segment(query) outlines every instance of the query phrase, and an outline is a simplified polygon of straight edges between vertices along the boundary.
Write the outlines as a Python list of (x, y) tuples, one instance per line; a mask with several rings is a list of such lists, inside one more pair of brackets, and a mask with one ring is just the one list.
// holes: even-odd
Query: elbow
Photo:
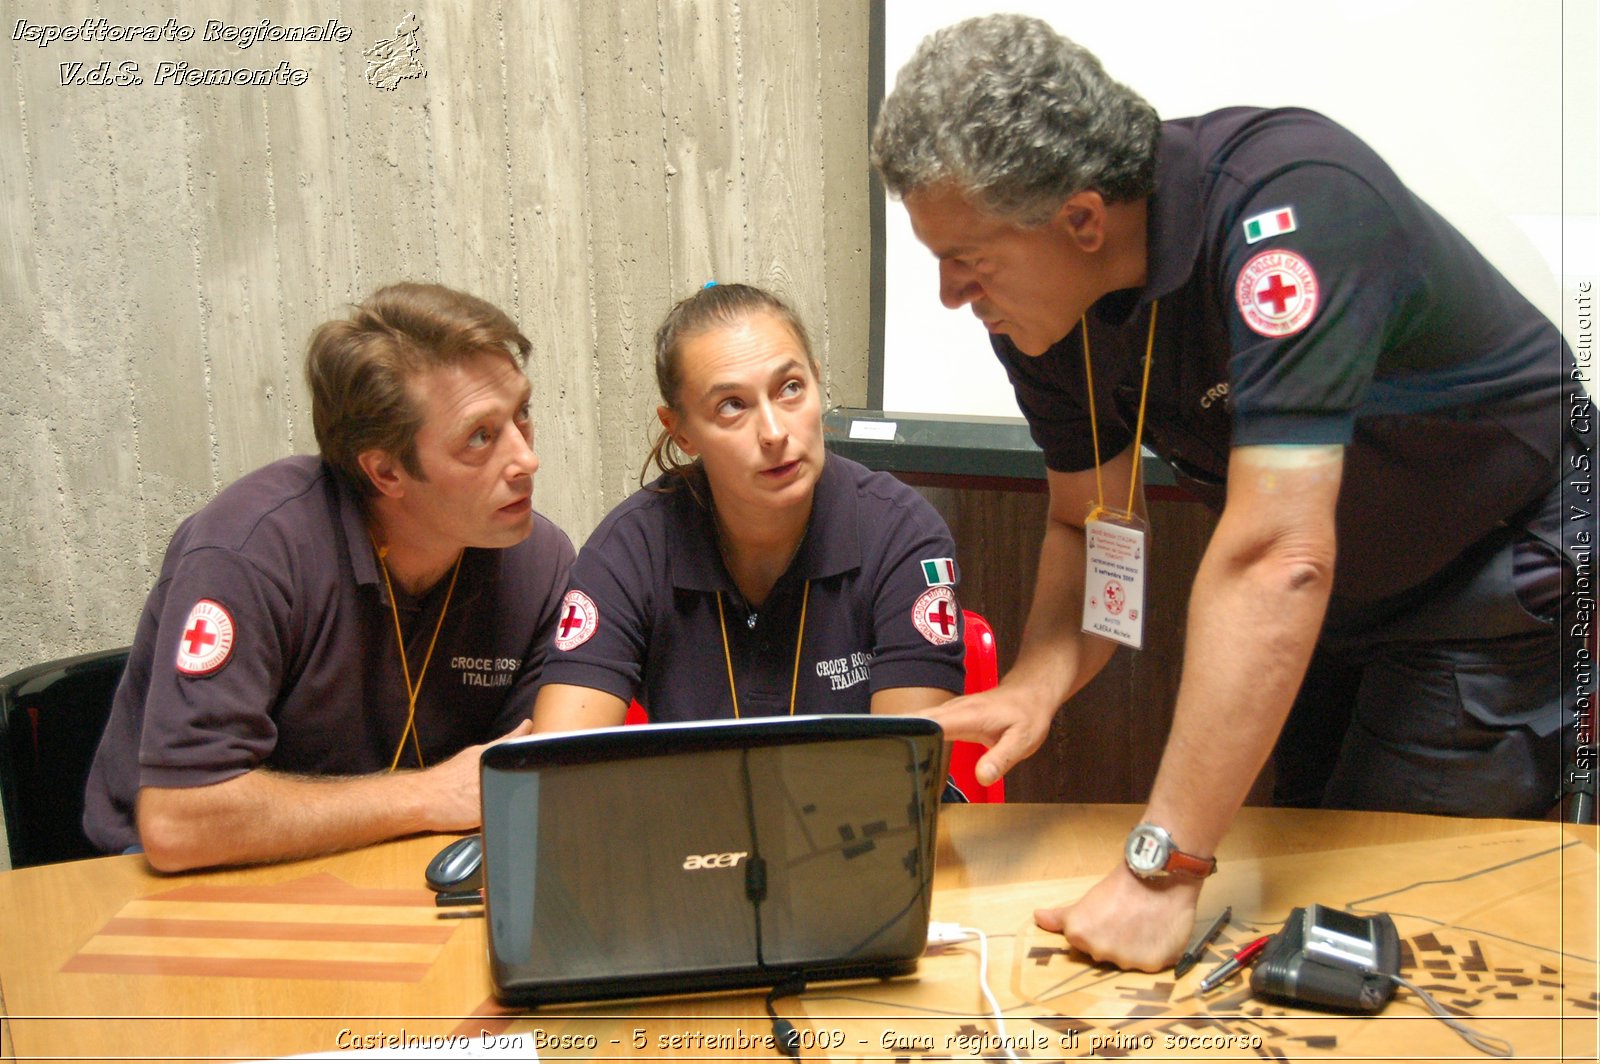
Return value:
[(203, 832), (199, 831), (194, 817), (184, 814), (183, 803), (169, 792), (142, 789), (137, 806), (136, 825), (146, 860), (154, 870), (166, 873), (189, 871), (218, 863), (213, 854), (203, 844)]
[(1325, 595), (1331, 592), (1334, 570), (1332, 559), (1316, 560), (1305, 559), (1292, 561), (1285, 566), (1283, 578), (1286, 590), (1292, 593), (1312, 592)]
[(1214, 574), (1228, 581), (1243, 581), (1255, 594), (1267, 596), (1268, 600), (1284, 601), (1330, 595), (1334, 579), (1336, 552), (1333, 536), (1302, 532), (1274, 536), (1214, 539), (1207, 560), (1215, 563)]
[(1326, 546), (1297, 547), (1275, 552), (1268, 556), (1269, 579), (1278, 591), (1289, 596), (1313, 596), (1324, 598), (1331, 594), (1335, 569), (1334, 551), (1331, 544)]

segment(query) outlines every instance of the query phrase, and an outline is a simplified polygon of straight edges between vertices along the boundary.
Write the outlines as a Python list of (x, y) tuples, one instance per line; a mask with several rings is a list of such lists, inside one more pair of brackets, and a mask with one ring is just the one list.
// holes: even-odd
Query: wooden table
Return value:
[[(357, 1048), (419, 1049), (464, 1037), (529, 1057), (771, 1057), (761, 994), (743, 993), (525, 1013), (505, 1013), (491, 1001), (482, 919), (445, 917), (421, 884), (421, 869), (442, 840), (423, 837), (298, 864), (170, 877), (153, 874), (139, 857), (110, 858), (0, 873), (0, 1059), (246, 1059)], [(1202, 919), (1231, 904), (1235, 918), (1215, 947), (1223, 951), (1277, 927), (1291, 907), (1311, 902), (1393, 914), (1402, 937), (1408, 975), (1482, 1030), (1512, 1041), (1519, 1059), (1596, 1060), (1596, 829), (1549, 823), (1249, 809), (1241, 811), (1202, 901)], [(1006, 1036), (1033, 1061), (1117, 1055), (1141, 1059), (1483, 1059), (1404, 991), (1376, 1018), (1334, 1016), (1253, 1001), (1241, 980), (1199, 998), (1196, 984), (1218, 955), (1181, 979), (1095, 968), (1031, 925), (1032, 908), (1072, 900), (1118, 859), (1120, 841), (1139, 811), (1131, 806), (1004, 805), (947, 808), (941, 822), (934, 918), (988, 931), (990, 983), (1006, 1015)], [(977, 989), (978, 946), (967, 943), (930, 951), (912, 978), (821, 987), (778, 1003), (808, 1041), (803, 1057), (870, 1060), (997, 1059), (996, 1032)]]

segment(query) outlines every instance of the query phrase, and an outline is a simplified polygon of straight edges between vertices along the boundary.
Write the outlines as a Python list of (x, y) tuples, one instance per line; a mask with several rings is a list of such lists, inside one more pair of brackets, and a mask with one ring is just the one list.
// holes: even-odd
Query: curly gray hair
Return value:
[(1043, 225), (1072, 194), (1097, 190), (1109, 204), (1138, 199), (1153, 192), (1158, 115), (1150, 103), (1107, 75), (1096, 57), (1040, 20), (1016, 15), (992, 15), (963, 21), (927, 36), (899, 73), (892, 93), (883, 101), (872, 136), (871, 159), (888, 191), (897, 198), (944, 181), (952, 184), (982, 210), (1025, 226)]

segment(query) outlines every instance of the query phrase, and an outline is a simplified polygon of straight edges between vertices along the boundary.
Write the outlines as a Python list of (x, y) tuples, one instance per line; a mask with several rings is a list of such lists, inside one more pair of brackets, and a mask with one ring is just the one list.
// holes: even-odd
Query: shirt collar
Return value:
[[(798, 552), (778, 584), (829, 577), (861, 567), (857, 498), (851, 473), (842, 460), (828, 453), (815, 488), (810, 522)], [(715, 522), (710, 509), (699, 504), (682, 483), (675, 488), (668, 504), (667, 537), (670, 550), (670, 577), (672, 586), (681, 590), (712, 592), (736, 590), (718, 549)]]
[(377, 566), (375, 553), (366, 520), (365, 508), (357, 495), (333, 469), (324, 464), (324, 470), (336, 494), (340, 524), (354, 577), (358, 585), (382, 585), (382, 578)]
[(1200, 154), (1194, 134), (1186, 124), (1168, 121), (1160, 126), (1156, 162), (1155, 190), (1148, 200), (1147, 215), (1146, 284), (1141, 288), (1109, 293), (1091, 308), (1099, 319), (1118, 325), (1126, 321), (1135, 308), (1172, 294), (1188, 282), (1195, 269), (1202, 241)]

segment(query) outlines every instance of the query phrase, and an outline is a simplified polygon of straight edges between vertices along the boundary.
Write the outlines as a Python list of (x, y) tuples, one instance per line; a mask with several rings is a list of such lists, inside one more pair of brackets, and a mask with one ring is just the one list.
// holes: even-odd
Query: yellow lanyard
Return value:
[[(809, 578), (804, 586), (801, 612), (795, 650), (789, 709), (789, 716), (793, 716), (795, 711), (798, 675), (805, 628), (809, 593)], [(737, 695), (721, 592), (717, 591), (718, 613), (729, 683), (735, 718), (739, 719), (741, 715)]]
[(452, 570), (450, 583), (415, 684), (411, 680), (405, 643), (389, 572), (385, 560), (387, 548), (379, 547), (373, 542), (388, 594), (403, 674), (408, 694), (408, 710), (406, 723), (389, 768), (391, 772), (396, 770), (408, 739), (412, 744), (419, 767), (426, 767), (420, 747), (420, 741), (415, 725), (415, 708), (434, 648), (452, 597), (464, 552), (458, 555)]
[[(1158, 301), (1153, 301), (1151, 307), (1135, 438), (1133, 442), (1133, 471), (1130, 481), (1130, 491), (1125, 514), (1132, 516), (1142, 465), (1141, 445), (1156, 324)], [(1096, 505), (1088, 518), (1093, 519), (1105, 510), (1103, 478), (1098, 437), (1094, 390), (1087, 322), (1085, 317), (1080, 322), (1085, 364), (1091, 432), (1094, 450), (1097, 497)]]

